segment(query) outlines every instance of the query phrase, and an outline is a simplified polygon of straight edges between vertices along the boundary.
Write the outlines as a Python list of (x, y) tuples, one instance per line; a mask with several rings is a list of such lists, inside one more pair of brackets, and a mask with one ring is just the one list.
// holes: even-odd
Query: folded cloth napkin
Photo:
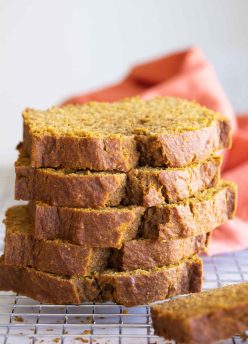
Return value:
[(113, 101), (121, 98), (138, 95), (145, 99), (152, 98), (156, 96), (175, 96), (197, 101), (202, 104), (229, 117), (231, 121), (233, 129), (233, 145), (230, 151), (226, 151), (223, 167), (223, 178), (232, 180), (238, 184), (238, 205), (236, 218), (218, 229), (213, 234), (208, 251), (209, 255), (224, 253), (243, 249), (248, 247), (248, 116), (236, 117), (234, 111), (219, 82), (212, 65), (208, 62), (200, 49), (194, 47), (183, 51), (175, 53), (150, 62), (135, 66), (124, 80), (117, 84), (91, 93), (77, 96), (67, 100), (64, 104), (70, 103), (78, 104), (93, 100), (102, 101)]

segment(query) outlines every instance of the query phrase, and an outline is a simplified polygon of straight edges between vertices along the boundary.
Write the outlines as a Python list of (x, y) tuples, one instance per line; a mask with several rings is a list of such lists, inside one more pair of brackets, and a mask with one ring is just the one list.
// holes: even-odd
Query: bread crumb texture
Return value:
[(111, 103), (97, 102), (92, 102), (81, 105), (68, 105), (61, 108), (53, 107), (46, 111), (35, 110), (28, 108), (23, 113), (24, 120), (33, 134), (38, 136), (49, 135), (79, 137), (99, 137), (109, 135), (117, 136), (122, 135), (128, 136), (140, 134), (158, 135), (167, 133), (170, 134), (181, 132), (198, 130), (199, 129), (210, 126), (217, 120), (227, 120), (221, 115), (201, 106), (195, 102), (169, 97), (158, 97), (151, 100), (143, 100), (138, 97), (134, 97)]

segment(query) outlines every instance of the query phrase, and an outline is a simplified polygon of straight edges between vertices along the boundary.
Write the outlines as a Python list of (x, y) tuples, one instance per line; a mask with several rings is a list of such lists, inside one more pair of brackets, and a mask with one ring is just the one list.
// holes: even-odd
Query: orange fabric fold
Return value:
[(131, 96), (140, 95), (142, 98), (147, 99), (157, 96), (175, 96), (197, 101), (202, 104), (229, 117), (231, 121), (233, 130), (233, 145), (230, 151), (225, 152), (225, 159), (223, 167), (223, 178), (232, 180), (238, 184), (238, 205), (236, 218), (214, 231), (210, 245), (208, 250), (208, 254), (216, 254), (244, 249), (248, 247), (248, 136), (248, 116), (236, 117), (233, 109), (219, 82), (213, 67), (207, 60), (201, 50), (195, 47), (169, 55), (153, 61), (135, 66), (124, 80), (119, 83), (99, 90), (94, 92), (73, 97), (64, 102), (64, 104), (72, 103), (79, 104), (92, 100), (103, 101), (112, 101)]

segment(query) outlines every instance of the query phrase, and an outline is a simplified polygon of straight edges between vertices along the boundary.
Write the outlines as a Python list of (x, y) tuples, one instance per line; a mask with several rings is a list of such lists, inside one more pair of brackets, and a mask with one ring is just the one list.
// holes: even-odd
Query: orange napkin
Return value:
[(223, 167), (223, 178), (232, 180), (238, 184), (238, 204), (237, 215), (235, 219), (224, 225), (214, 232), (208, 251), (209, 255), (244, 249), (248, 247), (248, 117), (242, 117), (236, 118), (234, 111), (220, 84), (212, 66), (206, 59), (202, 51), (197, 48), (191, 48), (184, 51), (175, 53), (150, 62), (135, 66), (124, 80), (117, 84), (85, 95), (79, 95), (68, 100), (64, 103), (83, 103), (91, 100), (106, 101), (111, 101), (130, 96), (139, 95), (144, 98), (147, 99), (157, 96), (176, 96), (192, 100), (196, 100), (201, 104), (228, 116), (232, 122), (233, 130), (233, 145), (231, 150), (225, 153), (225, 159)]

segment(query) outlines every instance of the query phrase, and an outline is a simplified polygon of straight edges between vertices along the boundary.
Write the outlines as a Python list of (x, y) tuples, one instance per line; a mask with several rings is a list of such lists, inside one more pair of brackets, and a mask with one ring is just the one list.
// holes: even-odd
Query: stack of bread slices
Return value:
[(26, 108), (23, 114), (24, 128), (23, 141), (18, 147), (20, 154), (15, 166), (16, 174), (15, 199), (29, 201), (26, 205), (15, 206), (6, 211), (6, 235), (4, 255), (0, 262), (0, 290), (11, 290), (46, 303), (63, 304), (77, 304), (83, 302), (100, 302), (111, 301), (127, 306), (146, 304), (180, 294), (195, 292), (201, 290), (202, 264), (199, 254), (206, 250), (211, 233), (215, 228), (234, 216), (236, 204), (236, 189), (234, 184), (220, 179), (221, 156), (215, 154), (230, 146), (231, 139), (230, 124), (226, 118), (193, 102), (167, 97), (161, 97), (150, 100), (131, 98), (112, 103), (91, 102), (80, 106), (72, 105), (41, 111)]

